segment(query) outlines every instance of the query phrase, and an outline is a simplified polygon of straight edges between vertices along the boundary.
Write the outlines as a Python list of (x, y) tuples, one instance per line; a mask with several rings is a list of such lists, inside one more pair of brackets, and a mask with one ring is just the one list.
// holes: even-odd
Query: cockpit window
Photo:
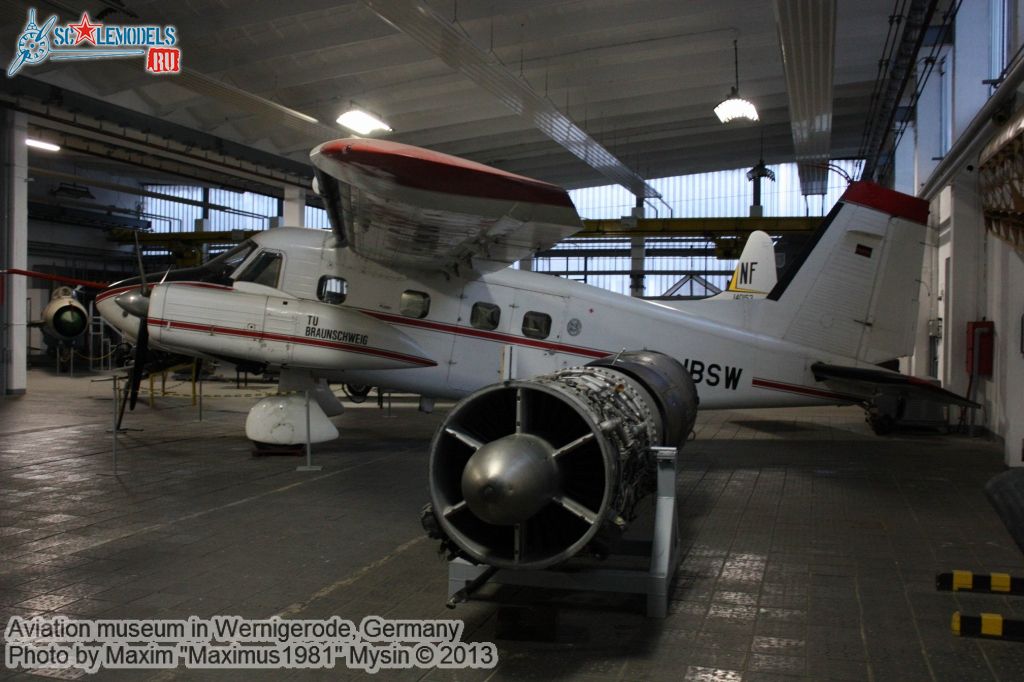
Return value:
[(205, 264), (204, 268), (214, 268), (225, 271), (229, 274), (235, 270), (249, 255), (257, 245), (250, 238), (235, 246), (219, 254), (212, 258)]
[(248, 239), (211, 258), (201, 265), (194, 267), (174, 270), (169, 274), (171, 281), (181, 281), (196, 280), (218, 284), (231, 285), (231, 276), (257, 246), (253, 240)]
[(281, 269), (282, 259), (281, 254), (268, 251), (263, 251), (256, 256), (235, 279), (239, 281), (245, 281), (263, 285), (277, 289)]

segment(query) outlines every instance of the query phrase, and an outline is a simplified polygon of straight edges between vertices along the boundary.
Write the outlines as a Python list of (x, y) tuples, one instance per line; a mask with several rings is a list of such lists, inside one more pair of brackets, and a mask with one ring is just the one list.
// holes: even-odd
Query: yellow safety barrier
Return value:
[(981, 623), (981, 635), (1000, 637), (1003, 635), (1003, 618), (1000, 614), (988, 613), (980, 613)]

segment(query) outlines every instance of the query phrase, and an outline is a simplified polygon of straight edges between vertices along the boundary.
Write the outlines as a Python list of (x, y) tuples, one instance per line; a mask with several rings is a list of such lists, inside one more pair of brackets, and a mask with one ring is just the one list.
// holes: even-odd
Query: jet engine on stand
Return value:
[(424, 515), (424, 526), (453, 553), (498, 568), (537, 569), (552, 567), (584, 551), (599, 555), (607, 553), (635, 515), (638, 502), (654, 490), (656, 467), (652, 446), (681, 447), (692, 430), (699, 400), (692, 379), (680, 362), (661, 353), (646, 350), (626, 352), (529, 380), (513, 380), (483, 388), (454, 406), (431, 443), (429, 473), (432, 512)]

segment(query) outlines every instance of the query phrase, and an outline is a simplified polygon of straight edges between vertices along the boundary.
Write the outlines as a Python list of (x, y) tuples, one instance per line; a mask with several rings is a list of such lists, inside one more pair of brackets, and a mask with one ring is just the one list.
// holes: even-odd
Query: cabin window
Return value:
[(524, 316), (522, 326), (522, 332), (526, 337), (536, 339), (543, 339), (548, 337), (550, 333), (552, 318), (548, 315), (544, 313), (532, 311), (528, 311)]
[(318, 284), (317, 293), (319, 300), (329, 304), (340, 304), (344, 302), (347, 296), (347, 282), (344, 278), (329, 276), (326, 275), (321, 277)]
[(420, 319), (424, 318), (428, 315), (430, 308), (430, 296), (426, 293), (413, 290), (407, 290), (402, 293), (400, 303), (400, 310), (401, 314), (406, 316)]
[(470, 318), (470, 325), (474, 328), (484, 330), (493, 330), (498, 327), (500, 320), (501, 310), (499, 306), (491, 303), (483, 302), (477, 302), (472, 306)]
[(268, 251), (263, 251), (257, 255), (236, 279), (236, 281), (251, 282), (274, 288), (277, 288), (283, 259), (281, 254)]

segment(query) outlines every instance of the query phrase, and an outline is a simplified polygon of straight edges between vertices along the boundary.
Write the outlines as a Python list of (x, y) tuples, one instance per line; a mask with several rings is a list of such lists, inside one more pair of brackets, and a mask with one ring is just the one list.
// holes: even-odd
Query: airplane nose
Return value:
[(115, 297), (114, 302), (125, 311), (134, 316), (141, 319), (145, 319), (148, 315), (150, 301), (148, 297), (142, 295), (140, 291), (136, 290), (131, 290)]

